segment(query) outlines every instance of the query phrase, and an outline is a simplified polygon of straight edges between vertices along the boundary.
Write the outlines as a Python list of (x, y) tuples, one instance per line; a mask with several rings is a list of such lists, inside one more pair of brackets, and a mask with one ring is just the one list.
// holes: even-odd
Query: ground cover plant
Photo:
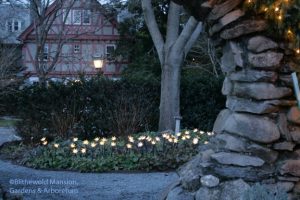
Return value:
[(6, 147), (1, 150), (2, 154), (19, 155), (18, 162), (29, 167), (44, 169), (73, 170), (84, 172), (130, 171), (157, 171), (174, 170), (198, 153), (197, 146), (201, 143), (207, 143), (208, 137), (214, 133), (200, 131), (196, 130), (186, 130), (175, 135), (170, 133), (158, 133), (154, 132), (142, 133), (125, 137), (97, 137), (91, 140), (84, 140), (74, 137), (67, 140), (61, 139), (50, 140), (45, 137), (41, 138), (39, 145), (33, 146), (30, 150), (24, 151), (22, 156), (20, 156), (20, 149), (26, 149), (23, 144), (18, 147)]

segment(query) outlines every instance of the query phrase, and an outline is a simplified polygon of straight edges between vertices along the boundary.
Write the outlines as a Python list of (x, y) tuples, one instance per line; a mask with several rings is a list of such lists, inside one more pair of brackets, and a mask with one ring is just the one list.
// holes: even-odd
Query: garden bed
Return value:
[(45, 137), (41, 138), (39, 144), (31, 144), (26, 145), (22, 143), (13, 143), (3, 146), (0, 151), (1, 158), (8, 159), (18, 164), (24, 165), (29, 167), (41, 169), (68, 170), (86, 172), (136, 171), (164, 171), (173, 170), (188, 161), (192, 157), (197, 154), (197, 146), (201, 143), (207, 143), (208, 137), (214, 133), (195, 130), (191, 131), (186, 130), (175, 135), (168, 133), (162, 133), (162, 134), (151, 132), (125, 137), (119, 137), (101, 138), (97, 137), (91, 140), (81, 140), (75, 137), (66, 140), (60, 139), (49, 139)]

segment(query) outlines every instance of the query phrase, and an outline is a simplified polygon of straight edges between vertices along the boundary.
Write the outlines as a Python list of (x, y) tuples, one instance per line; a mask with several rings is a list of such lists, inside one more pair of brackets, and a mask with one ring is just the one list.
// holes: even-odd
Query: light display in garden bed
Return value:
[(41, 143), (38, 147), (34, 148), (24, 160), (24, 164), (31, 167), (49, 169), (62, 169), (77, 170), (85, 172), (100, 172), (118, 170), (140, 170), (145, 171), (156, 170), (160, 171), (165, 170), (175, 169), (186, 162), (199, 152), (197, 146), (201, 143), (206, 145), (210, 136), (215, 134), (212, 132), (207, 132), (196, 130), (186, 130), (175, 135), (168, 133), (159, 134), (154, 132), (151, 132), (124, 137), (116, 137), (104, 138), (97, 137), (91, 140), (81, 140), (76, 137), (66, 140), (62, 140), (58, 139), (53, 141), (48, 141), (46, 137), (41, 138)]

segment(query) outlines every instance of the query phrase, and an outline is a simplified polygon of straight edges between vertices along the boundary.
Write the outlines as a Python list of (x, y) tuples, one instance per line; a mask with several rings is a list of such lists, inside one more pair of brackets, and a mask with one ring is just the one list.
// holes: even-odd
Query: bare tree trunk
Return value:
[(192, 17), (189, 18), (181, 32), (179, 31), (180, 23), (181, 6), (177, 5), (171, 1), (169, 5), (167, 27), (167, 31), (165, 39), (162, 36), (157, 24), (151, 2), (151, 0), (141, 0), (145, 21), (148, 28), (157, 52), (162, 70), (160, 109), (159, 129), (160, 131), (167, 130), (175, 130), (175, 117), (180, 115), (180, 78), (181, 66), (187, 54), (198, 38), (202, 30), (202, 23), (197, 21)]
[(173, 130), (175, 126), (175, 121), (174, 117), (179, 116), (180, 114), (180, 76), (181, 68), (180, 63), (175, 63), (175, 58), (171, 57), (168, 62), (164, 65), (162, 69), (161, 82), (161, 91), (160, 108), (159, 129), (160, 131), (167, 130)]

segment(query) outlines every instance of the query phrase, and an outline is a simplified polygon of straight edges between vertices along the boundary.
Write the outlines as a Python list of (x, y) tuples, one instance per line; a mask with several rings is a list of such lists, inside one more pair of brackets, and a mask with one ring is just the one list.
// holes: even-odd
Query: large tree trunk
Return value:
[(141, 2), (146, 23), (155, 46), (158, 55), (162, 70), (161, 91), (160, 113), (159, 126), (159, 131), (170, 130), (175, 130), (175, 117), (180, 115), (180, 68), (185, 57), (199, 36), (202, 30), (202, 23), (196, 21), (193, 16), (189, 18), (181, 32), (179, 31), (180, 25), (180, 19), (181, 7), (172, 2), (169, 4), (167, 28), (167, 33), (165, 39), (162, 36), (158, 27), (155, 17), (151, 2), (151, 0), (142, 0)]
[(162, 67), (161, 86), (160, 112), (159, 125), (159, 129), (160, 131), (167, 130), (174, 130), (175, 128), (175, 117), (180, 115), (180, 71), (181, 73), (180, 67), (181, 69), (180, 63), (176, 63), (174, 58), (170, 58), (168, 63), (167, 63)]

